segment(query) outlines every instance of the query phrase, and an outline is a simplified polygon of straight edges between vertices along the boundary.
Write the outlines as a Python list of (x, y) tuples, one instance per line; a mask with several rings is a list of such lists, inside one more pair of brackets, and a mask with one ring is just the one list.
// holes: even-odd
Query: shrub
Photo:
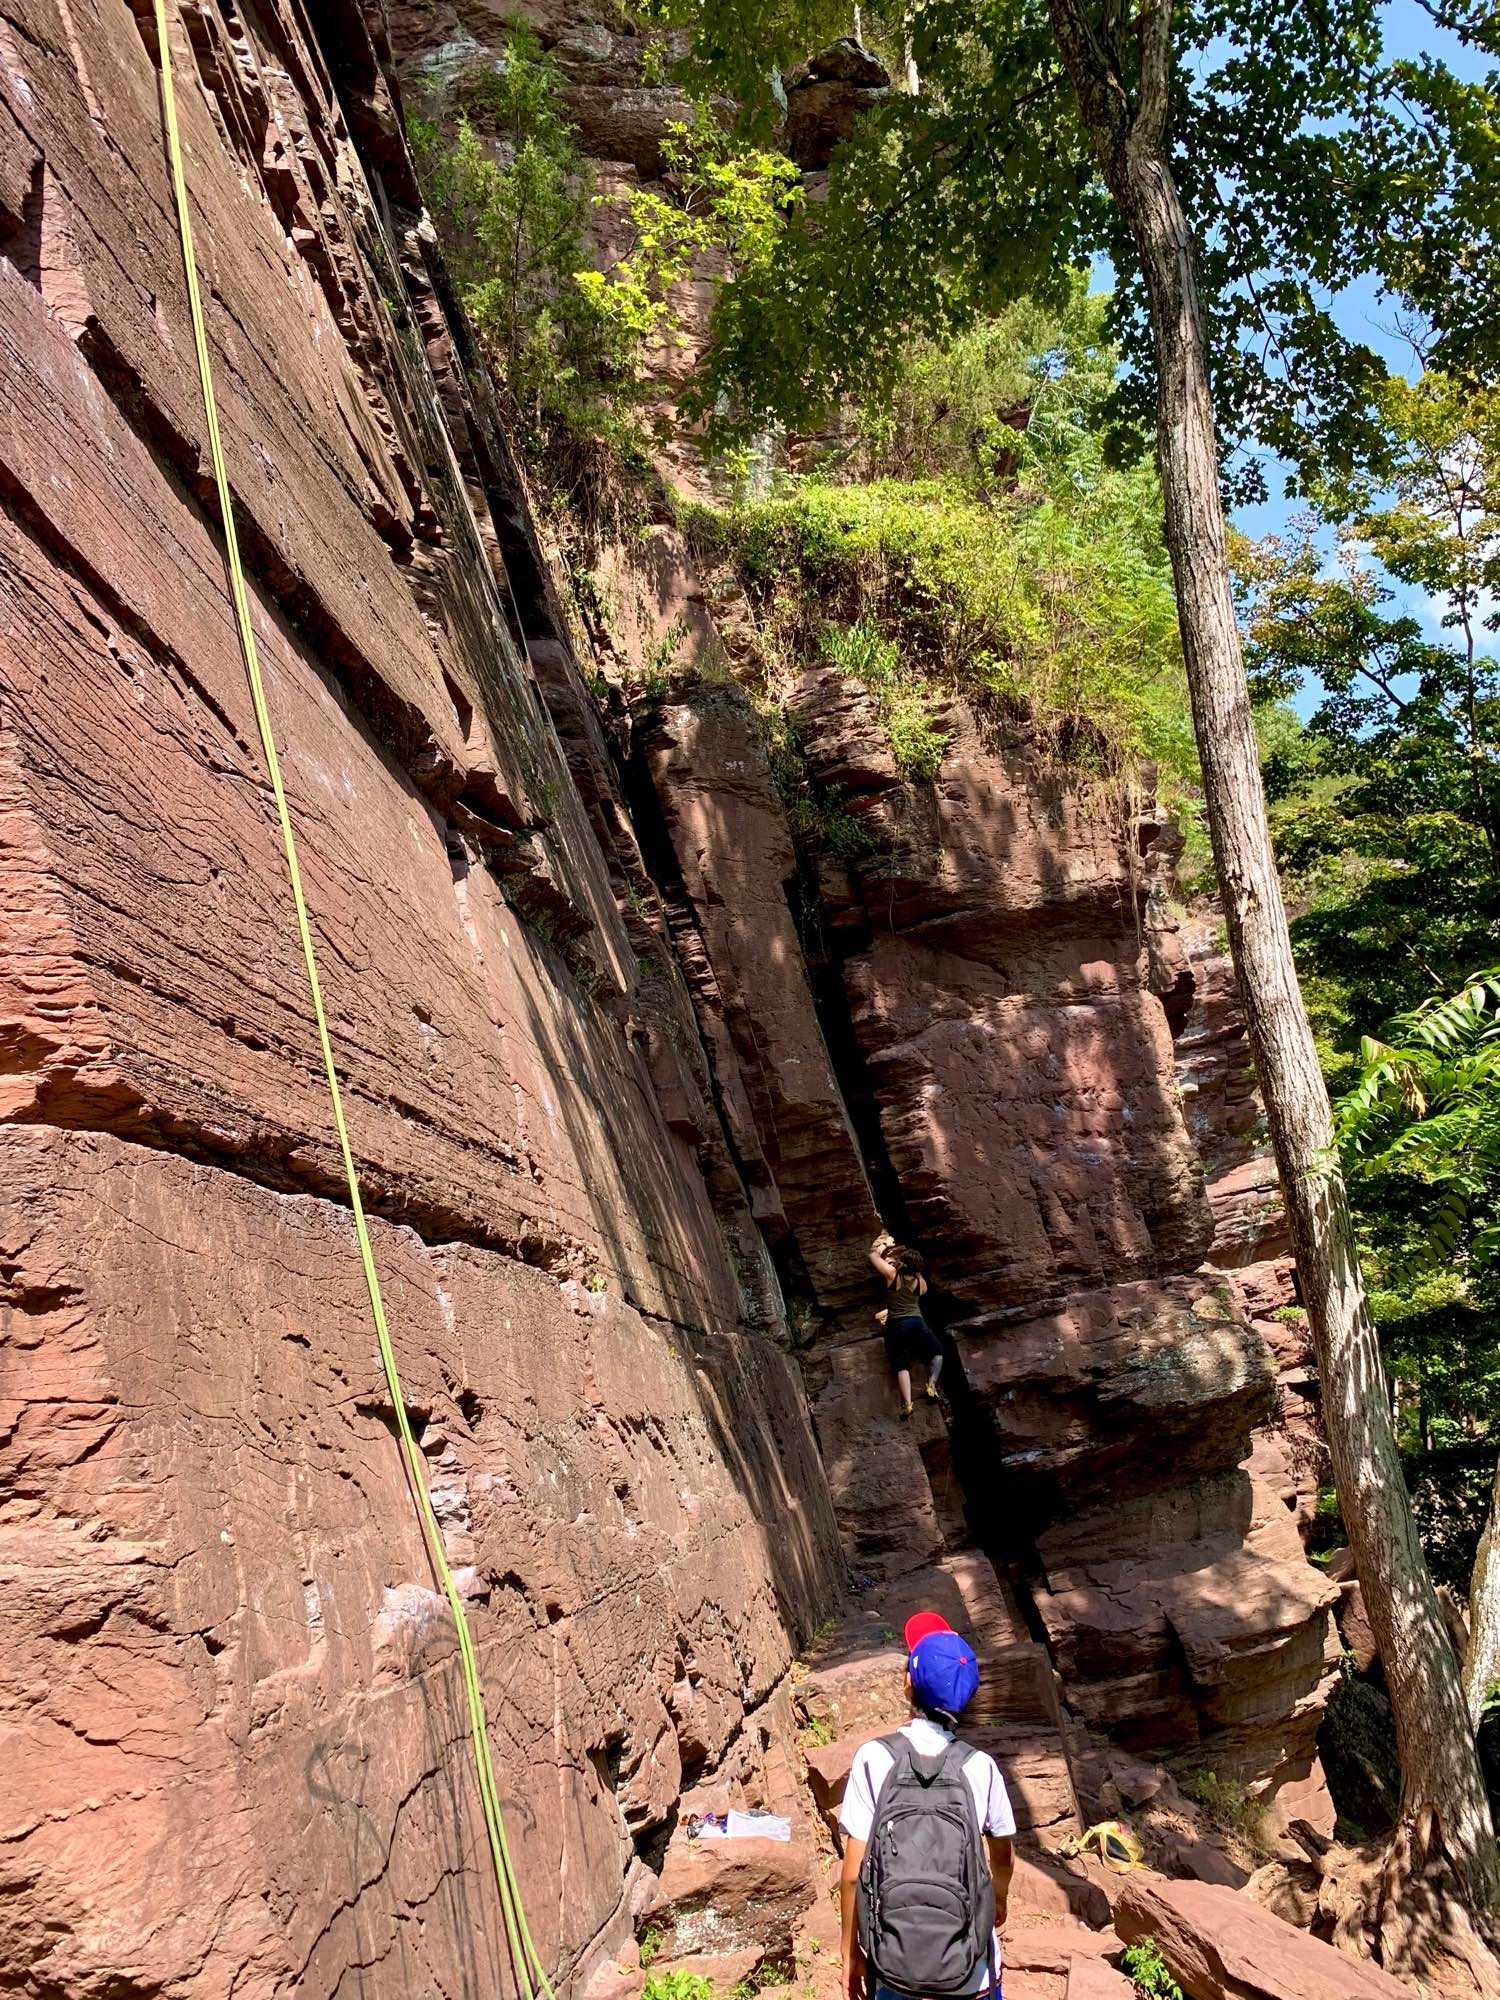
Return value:
[(703, 558), (729, 564), (757, 612), (772, 673), (822, 655), (874, 682), (894, 738), (911, 766), (932, 768), (943, 747), (928, 704), (938, 689), (959, 689), (982, 711), (1023, 718), (1047, 734), (1070, 761), (1118, 775), (1149, 757), (1181, 795), (1195, 793), (1199, 782), (1169, 575), (1130, 517), (1081, 513), (1032, 493), (987, 503), (939, 481), (838, 486), (802, 478), (764, 500), (741, 501), (721, 509), (693, 502), (680, 508), (681, 521)]
[(800, 173), (785, 155), (740, 144), (710, 102), (691, 103), (686, 118), (667, 120), (660, 139), (664, 170), (660, 186), (634, 186), (623, 196), (623, 214), (630, 230), (630, 247), (605, 270), (578, 270), (575, 281), (604, 320), (638, 348), (651, 340), (672, 348), (683, 341), (672, 298), (676, 286), (695, 275), (721, 283), (725, 277), (745, 279), (766, 266), (774, 255), (785, 219), (804, 197)]
[(687, 623), (679, 619), (674, 621), (660, 637), (645, 661), (638, 679), (632, 681), (629, 691), (632, 697), (648, 703), (665, 701), (671, 690), (672, 678), (680, 663), (681, 650), (688, 636)]
[(794, 1967), (769, 1958), (764, 1960), (730, 1989), (730, 2000), (754, 2000), (765, 1988), (788, 1984), (794, 1976)]
[(1187, 1789), (1219, 1829), (1257, 1854), (1267, 1851), (1264, 1806), (1238, 1779), (1220, 1776), (1211, 1770), (1203, 1769), (1194, 1774)]
[[(466, 312), (508, 398), (514, 422), (545, 481), (580, 514), (595, 512), (608, 488), (618, 517), (627, 503), (615, 476), (622, 470), (645, 473), (649, 406), (656, 395), (644, 365), (647, 354), (681, 344), (675, 290), (688, 276), (743, 276), (772, 256), (785, 217), (801, 198), (800, 178), (788, 159), (740, 144), (706, 103), (667, 125), (661, 141), (667, 172), (661, 189), (635, 188), (620, 197), (601, 195), (562, 106), (558, 66), (529, 27), (511, 24), (501, 61), (463, 86), (463, 108), (446, 125), (419, 115), (407, 121), (419, 182)], [(626, 229), (626, 246), (601, 270), (590, 247), (592, 212), (608, 200)]]
[(871, 619), (861, 619), (847, 627), (827, 627), (821, 636), (820, 653), (842, 672), (860, 681), (871, 693), (902, 776), (925, 781), (937, 775), (947, 738), (931, 715), (929, 690), (923, 678), (904, 671), (899, 646)]
[(1184, 2000), (1182, 1989), (1172, 1976), (1155, 1938), (1147, 1937), (1127, 1946), (1122, 1956), (1122, 1968), (1142, 2000)]
[(774, 782), (793, 835), (818, 846), (842, 863), (850, 864), (872, 851), (876, 843), (870, 831), (845, 808), (837, 796), (813, 777), (802, 758), (793, 725), (783, 709), (763, 690), (753, 695)]
[(648, 1925), (638, 1938), (638, 1946), (640, 1966), (643, 1971), (648, 1971), (658, 1956), (665, 1937), (660, 1927), (655, 1925)]
[(667, 1973), (654, 1973), (648, 1976), (644, 1984), (642, 2000), (713, 2000), (714, 1990), (712, 1981), (708, 1977), (679, 1968)]
[(407, 128), (423, 191), (467, 312), (522, 417), (533, 423), (557, 404), (563, 385), (583, 368), (600, 372), (610, 341), (610, 326), (576, 284), (574, 274), (585, 260), (584, 235), (593, 196), (593, 181), (560, 106), (558, 71), (532, 32), (518, 27), (510, 32), (503, 61), (471, 85), (450, 133), (428, 118), (412, 117)]

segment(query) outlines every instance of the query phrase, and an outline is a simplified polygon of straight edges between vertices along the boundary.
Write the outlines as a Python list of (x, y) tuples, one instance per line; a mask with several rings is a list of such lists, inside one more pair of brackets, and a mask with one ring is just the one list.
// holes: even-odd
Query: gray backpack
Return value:
[(895, 1734), (879, 1740), (895, 1761), (878, 1794), (875, 1816), (859, 1876), (857, 1902), (858, 1934), (871, 1991), (877, 1983), (903, 1994), (941, 1999), (972, 1994), (995, 1983), (997, 1968), (991, 1963), (995, 1914), (994, 1894), (973, 1795), (962, 1770), (974, 1749), (957, 1740), (932, 1757), (920, 1755), (905, 1735)]

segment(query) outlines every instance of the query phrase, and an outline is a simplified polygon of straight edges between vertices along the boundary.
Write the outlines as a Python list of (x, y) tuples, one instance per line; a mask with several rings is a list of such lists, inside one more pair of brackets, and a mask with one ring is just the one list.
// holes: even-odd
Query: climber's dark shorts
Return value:
[(936, 1335), (921, 1315), (906, 1314), (899, 1318), (888, 1317), (884, 1330), (884, 1345), (889, 1365), (894, 1370), (909, 1369), (920, 1361), (932, 1362), (943, 1350)]

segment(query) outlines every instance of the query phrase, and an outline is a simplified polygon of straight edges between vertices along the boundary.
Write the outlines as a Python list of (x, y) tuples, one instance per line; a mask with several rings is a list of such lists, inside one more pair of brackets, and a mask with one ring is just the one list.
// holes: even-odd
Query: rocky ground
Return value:
[[(635, 1967), (639, 1952), (596, 1979), (592, 2000), (637, 2000), (647, 1982), (680, 1971), (710, 1979), (718, 1996), (766, 1993), (773, 2000), (840, 2000), (837, 1810), (856, 1747), (905, 1720), (899, 1627), (915, 1608), (937, 1608), (973, 1637), (983, 1677), (964, 1737), (995, 1756), (1007, 1778), (1018, 1824), (1017, 1859), (1005, 1945), (1004, 1991), (1010, 2000), (1127, 2000), (1136, 1990), (1120, 1963), (1128, 1944), (1152, 1939), (1189, 2000), (1393, 2000), (1408, 1990), (1378, 1969), (1285, 1922), (1246, 1889), (1256, 1869), (1265, 1891), (1289, 1867), (1209, 1822), (1161, 1770), (1109, 1751), (1062, 1714), (1046, 1650), (1028, 1638), (1013, 1595), (983, 1557), (970, 1554), (862, 1594), (857, 1610), (822, 1632), (791, 1678), (797, 1749), (685, 1796), (655, 1897), (640, 1916), (650, 1974)], [(1146, 1844), (1148, 1865), (1122, 1876), (1076, 1848), (1087, 1814), (1105, 1808), (1128, 1812)], [(692, 1839), (688, 1816), (731, 1809), (767, 1809), (791, 1820), (792, 1841)], [(1296, 1865), (1307, 1857), (1294, 1841), (1280, 1843)]]

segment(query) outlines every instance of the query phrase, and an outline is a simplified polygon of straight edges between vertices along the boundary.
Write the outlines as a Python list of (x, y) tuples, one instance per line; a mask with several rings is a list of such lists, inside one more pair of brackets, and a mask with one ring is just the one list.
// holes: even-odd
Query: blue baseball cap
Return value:
[(932, 1631), (921, 1638), (909, 1654), (907, 1668), (915, 1697), (921, 1706), (957, 1716), (967, 1705), (977, 1692), (980, 1677), (977, 1659), (970, 1645), (954, 1631)]

